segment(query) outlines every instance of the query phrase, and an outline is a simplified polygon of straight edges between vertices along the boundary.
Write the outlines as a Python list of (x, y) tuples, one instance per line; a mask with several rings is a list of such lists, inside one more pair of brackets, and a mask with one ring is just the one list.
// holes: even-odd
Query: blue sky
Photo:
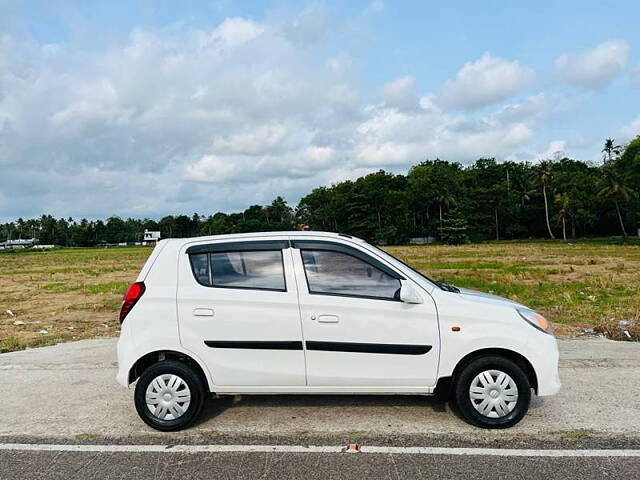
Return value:
[(171, 213), (230, 211), (283, 196), (293, 203), (312, 188), (382, 168), (401, 173), (422, 159), (438, 157), (467, 164), (482, 156), (519, 161), (537, 161), (560, 152), (578, 159), (599, 161), (603, 139), (612, 136), (622, 143), (640, 133), (640, 4), (636, 2), (412, 2), (375, 0), (363, 2), (148, 2), (10, 2), (0, 0), (0, 164), (5, 182), (0, 191), (0, 219), (11, 219), (49, 213), (61, 216), (159, 216)]

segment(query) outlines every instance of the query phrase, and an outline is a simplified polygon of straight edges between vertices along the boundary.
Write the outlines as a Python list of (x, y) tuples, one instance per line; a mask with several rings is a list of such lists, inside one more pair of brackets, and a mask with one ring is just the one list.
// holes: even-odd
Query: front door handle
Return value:
[(194, 308), (193, 313), (194, 316), (214, 316), (214, 310), (210, 308)]
[(336, 315), (319, 315), (316, 320), (320, 323), (338, 323), (340, 318)]

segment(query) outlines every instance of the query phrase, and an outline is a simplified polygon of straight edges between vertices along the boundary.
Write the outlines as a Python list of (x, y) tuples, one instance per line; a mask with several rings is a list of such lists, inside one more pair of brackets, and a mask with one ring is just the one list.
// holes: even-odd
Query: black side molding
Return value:
[(302, 341), (219, 341), (207, 340), (203, 343), (212, 348), (250, 349), (279, 350), (303, 350)]
[(432, 347), (431, 345), (386, 344), (372, 343), (329, 342), (321, 341), (306, 341), (306, 346), (307, 350), (343, 352), (369, 353), (388, 354), (419, 355), (428, 353)]
[[(386, 354), (419, 355), (428, 353), (433, 346), (430, 345), (391, 344), (369, 343), (335, 342), (314, 341), (306, 341), (306, 350), (361, 353)], [(279, 350), (302, 350), (303, 346), (301, 341), (227, 341), (207, 340), (203, 342), (211, 348), (244, 349)]]

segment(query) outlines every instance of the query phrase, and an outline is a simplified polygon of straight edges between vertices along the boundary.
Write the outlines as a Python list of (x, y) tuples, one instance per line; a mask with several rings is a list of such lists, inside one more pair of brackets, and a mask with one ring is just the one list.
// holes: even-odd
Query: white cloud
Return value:
[(490, 115), (494, 121), (507, 122), (529, 121), (540, 117), (556, 107), (561, 103), (563, 99), (559, 99), (543, 93), (539, 93), (529, 97), (518, 103), (507, 103)]
[(420, 107), (426, 112), (439, 113), (441, 112), (441, 109), (438, 107), (436, 98), (434, 94), (428, 94), (421, 97), (418, 102)]
[(330, 87), (327, 92), (327, 100), (333, 107), (351, 110), (357, 108), (360, 101), (359, 92), (354, 88), (348, 84), (337, 84)]
[(214, 141), (212, 147), (212, 151), (222, 154), (231, 154), (264, 155), (276, 151), (281, 147), (289, 132), (288, 128), (281, 124), (274, 124), (272, 125), (261, 125), (257, 126), (253, 125), (249, 131), (237, 133), (222, 137), (217, 137)]
[(328, 27), (328, 18), (327, 14), (323, 9), (315, 8), (310, 8), (305, 10), (286, 26), (284, 30), (287, 36), (294, 42), (304, 44), (310, 44), (321, 40), (324, 36)]
[(380, 12), (384, 10), (384, 3), (380, 0), (373, 0), (369, 5), (367, 9), (373, 12)]
[(601, 88), (608, 84), (623, 71), (626, 65), (629, 52), (629, 46), (626, 41), (614, 40), (608, 40), (584, 52), (571, 54), (567, 53), (560, 56), (555, 60), (556, 76), (562, 82), (574, 86), (589, 88)]
[(637, 67), (631, 71), (631, 78), (632, 84), (638, 87), (640, 87), (640, 67)]
[[(402, 171), (422, 159), (439, 157), (468, 163), (480, 156), (504, 157), (530, 143), (537, 122), (556, 101), (542, 94), (480, 114), (448, 110), (436, 94), (419, 95), (414, 77), (398, 77), (370, 96), (347, 55), (326, 50), (326, 46), (291, 37), (287, 23), (280, 27), (247, 19), (231, 18), (205, 31), (180, 25), (158, 30), (135, 29), (124, 45), (80, 53), (69, 46), (44, 46), (23, 38), (0, 36), (0, 165), (4, 180), (0, 202), (0, 218), (38, 215), (44, 211), (61, 216), (150, 215), (196, 211), (202, 213), (242, 208), (250, 204), (267, 202), (279, 194), (293, 201), (316, 186), (362, 174), (379, 167)], [(481, 87), (496, 75), (511, 72), (508, 91), (515, 92), (532, 72), (518, 63), (486, 56), (462, 69), (453, 90), (478, 74)], [(464, 107), (503, 98), (508, 93), (482, 88), (482, 94), (465, 96)]]
[(567, 142), (563, 140), (555, 140), (550, 142), (545, 150), (536, 154), (536, 160), (543, 160), (552, 159), (564, 156), (567, 146)]
[(485, 53), (477, 60), (473, 62), (467, 62), (457, 73), (455, 79), (448, 81), (442, 89), (439, 100), (444, 106), (466, 109), (472, 109), (482, 107), (508, 98), (520, 92), (534, 80), (534, 70), (516, 60), (509, 60), (493, 56), (489, 53)]
[(237, 166), (225, 159), (214, 155), (203, 155), (199, 160), (192, 164), (187, 165), (185, 178), (196, 182), (221, 183), (235, 179), (241, 173)]
[(305, 149), (304, 153), (304, 157), (311, 163), (316, 165), (327, 166), (331, 166), (335, 155), (335, 150), (331, 147), (326, 146), (322, 147), (314, 145), (311, 145)]
[(357, 166), (382, 166), (405, 165), (412, 162), (414, 158), (419, 158), (420, 153), (415, 144), (390, 141), (385, 141), (377, 144), (365, 143), (361, 144), (356, 151)]
[[(238, 191), (253, 192), (258, 185), (265, 183), (278, 187), (283, 187), (294, 181), (299, 181), (315, 177), (321, 171), (326, 170), (335, 166), (335, 152), (333, 148), (314, 145), (310, 145), (302, 149), (289, 151), (278, 155), (255, 156), (251, 155), (204, 155), (194, 162), (187, 165), (184, 179), (190, 181), (206, 184), (215, 184), (220, 188)], [(245, 197), (244, 204), (254, 200)]]
[(328, 67), (332, 70), (336, 72), (343, 73), (348, 73), (348, 72), (352, 65), (352, 61), (346, 54), (342, 54), (335, 57), (329, 58), (326, 63)]
[(382, 91), (382, 98), (386, 105), (407, 109), (417, 107), (419, 102), (416, 92), (416, 84), (415, 79), (411, 76), (402, 76), (384, 85)]
[(528, 117), (524, 114), (515, 119), (503, 118), (495, 112), (484, 117), (476, 118), (460, 115), (454, 115), (431, 109), (412, 111), (401, 111), (397, 108), (381, 107), (367, 108), (367, 118), (358, 126), (353, 149), (353, 168), (365, 166), (374, 167), (387, 167), (408, 166), (426, 158), (445, 158), (468, 163), (482, 156), (492, 156), (503, 158), (519, 147), (530, 141), (533, 135), (532, 125), (538, 117), (537, 113)]
[(264, 26), (253, 21), (241, 18), (226, 18), (219, 26), (209, 33), (202, 34), (200, 38), (202, 49), (213, 46), (236, 47), (242, 45), (253, 40), (262, 34), (265, 30)]
[(629, 142), (635, 138), (640, 135), (640, 115), (638, 115), (632, 122), (621, 129), (619, 137), (620, 142), (625, 143)]

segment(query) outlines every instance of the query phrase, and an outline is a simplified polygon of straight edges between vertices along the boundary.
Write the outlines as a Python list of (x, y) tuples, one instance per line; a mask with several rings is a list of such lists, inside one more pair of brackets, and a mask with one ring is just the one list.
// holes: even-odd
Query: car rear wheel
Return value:
[(197, 372), (186, 363), (177, 361), (162, 361), (151, 366), (142, 374), (136, 385), (134, 398), (137, 412), (143, 421), (153, 428), (162, 431), (174, 431), (188, 427), (199, 415), (203, 405), (205, 396), (205, 386)]
[(508, 428), (518, 423), (524, 416), (528, 409), (531, 397), (531, 388), (530, 383), (523, 369), (516, 363), (506, 358), (498, 356), (484, 356), (473, 360), (465, 366), (457, 376), (455, 382), (455, 400), (461, 414), (472, 424), (484, 428)]

